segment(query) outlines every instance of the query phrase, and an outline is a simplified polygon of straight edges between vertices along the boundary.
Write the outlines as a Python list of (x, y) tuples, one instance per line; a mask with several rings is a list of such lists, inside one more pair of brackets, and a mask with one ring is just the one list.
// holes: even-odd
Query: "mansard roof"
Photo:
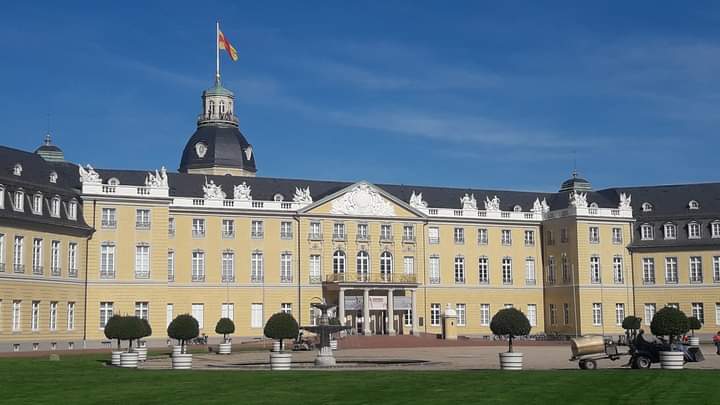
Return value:
[[(648, 219), (673, 217), (684, 218), (696, 218), (711, 217), (720, 215), (720, 183), (699, 183), (695, 184), (664, 185), (654, 186), (628, 187), (615, 188), (616, 191), (632, 195), (633, 215), (640, 220), (644, 218)], [(652, 205), (652, 211), (646, 212), (642, 210), (642, 205), (645, 201)], [(692, 200), (699, 202), (699, 209), (691, 210), (688, 203)]]

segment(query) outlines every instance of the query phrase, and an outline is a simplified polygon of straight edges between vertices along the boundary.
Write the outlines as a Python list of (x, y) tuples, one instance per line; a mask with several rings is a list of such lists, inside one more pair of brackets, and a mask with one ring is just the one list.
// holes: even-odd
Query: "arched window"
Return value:
[(520, 212), (522, 211), (522, 207), (520, 205), (516, 205), (513, 207), (513, 211), (516, 212)]
[(49, 181), (52, 183), (56, 183), (57, 181), (58, 176), (56, 172), (54, 171), (52, 171), (49, 176)]
[(224, 114), (225, 112), (225, 105), (224, 101), (220, 101), (219, 106), (219, 110), (220, 114)]
[(76, 220), (77, 218), (77, 210), (78, 204), (76, 200), (71, 200), (68, 205), (68, 218), (72, 220)]
[(594, 202), (590, 204), (590, 208), (597, 208), (599, 207), (597, 203), (595, 202)]
[(60, 217), (60, 207), (61, 201), (60, 197), (56, 196), (51, 200), (50, 215), (54, 217)]
[(677, 229), (676, 225), (672, 223), (666, 223), (664, 226), (664, 238), (667, 239), (676, 239)]
[(701, 228), (699, 223), (693, 221), (688, 224), (688, 238), (691, 239), (697, 239), (701, 238)]
[(215, 113), (215, 102), (211, 100), (208, 104), (208, 114), (209, 116), (213, 116)]
[(700, 208), (700, 207), (699, 203), (695, 200), (691, 200), (688, 205), (689, 209), (694, 210), (696, 210)]
[(333, 274), (341, 274), (345, 273), (345, 259), (346, 257), (344, 252), (340, 250), (336, 250), (333, 255)]
[(120, 185), (120, 181), (116, 178), (110, 178), (108, 181), (108, 185), (115, 186), (116, 186)]
[(284, 198), (282, 194), (277, 193), (277, 194), (274, 195), (273, 200), (277, 202), (280, 202), (284, 200)]
[(42, 207), (43, 197), (41, 193), (38, 193), (34, 195), (33, 200), (33, 205), (32, 209), (35, 214), (41, 215), (42, 213)]
[(24, 211), (24, 194), (23, 190), (19, 189), (14, 192), (13, 199), (14, 210), (17, 211)]
[(23, 169), (21, 164), (17, 163), (16, 165), (15, 163), (13, 170), (13, 174), (16, 176), (21, 176), (22, 172)]
[(380, 271), (381, 275), (384, 279), (388, 277), (392, 274), (393, 270), (393, 265), (392, 254), (386, 251), (381, 254), (380, 261)]
[(356, 263), (357, 269), (357, 273), (361, 280), (365, 280), (369, 272), (369, 254), (365, 251), (360, 251), (357, 255), (357, 259)]
[(652, 204), (648, 202), (645, 202), (641, 205), (643, 213), (644, 212), (650, 212), (653, 210), (653, 206)]

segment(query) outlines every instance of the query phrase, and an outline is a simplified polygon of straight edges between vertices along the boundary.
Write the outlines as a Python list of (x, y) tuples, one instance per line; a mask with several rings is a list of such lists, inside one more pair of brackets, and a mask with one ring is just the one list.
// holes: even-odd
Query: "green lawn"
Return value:
[(601, 403), (642, 403), (693, 404), (720, 403), (720, 372), (693, 370), (674, 372), (659, 370), (606, 370), (586, 371), (578, 370), (507, 372), (493, 371), (358, 371), (326, 372), (304, 371), (283, 372), (233, 371), (156, 371), (128, 370), (106, 367), (101, 363), (109, 355), (84, 355), (72, 357), (63, 356), (58, 363), (44, 359), (12, 358), (0, 359), (0, 404), (52, 403), (57, 404), (98, 403), (205, 404), (210, 403), (239, 404), (330, 404), (393, 403), (397, 404), (478, 403), (502, 403), (513, 401), (523, 404), (550, 403), (554, 404)]

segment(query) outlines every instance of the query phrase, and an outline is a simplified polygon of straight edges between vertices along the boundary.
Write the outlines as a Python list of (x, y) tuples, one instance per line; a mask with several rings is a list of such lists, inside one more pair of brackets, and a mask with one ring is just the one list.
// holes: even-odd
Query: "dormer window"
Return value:
[(695, 200), (691, 200), (688, 204), (688, 208), (691, 210), (696, 210), (700, 208), (700, 207), (699, 203)]
[(21, 176), (22, 172), (23, 169), (21, 164), (18, 163), (14, 166), (13, 170), (13, 174), (16, 176)]
[(120, 185), (120, 181), (116, 178), (110, 178), (108, 181), (108, 185), (112, 186), (116, 186)]
[(279, 194), (275, 194), (273, 198), (274, 201), (279, 202), (283, 201), (284, 199), (283, 195), (278, 193)]
[(2, 185), (0, 185), (0, 209), (4, 209), (5, 193), (5, 187)]
[(513, 207), (513, 211), (516, 212), (520, 212), (522, 211), (522, 207), (520, 205), (516, 205)]
[(643, 202), (641, 206), (643, 212), (649, 212), (653, 211), (653, 207), (651, 203), (647, 202)]
[(77, 218), (77, 212), (78, 204), (76, 200), (71, 200), (68, 205), (68, 218), (71, 220), (76, 220)]
[(18, 190), (14, 192), (13, 200), (14, 210), (16, 211), (20, 211), (20, 212), (24, 211), (24, 193), (22, 190)]
[(676, 239), (677, 233), (677, 226), (671, 223), (668, 223), (664, 225), (664, 238), (667, 239)]
[(700, 224), (696, 222), (692, 222), (688, 224), (688, 238), (691, 239), (698, 239), (701, 237), (701, 233)]
[(56, 196), (51, 200), (50, 209), (50, 215), (54, 217), (59, 218), (60, 216), (60, 206), (61, 202), (60, 197)]
[[(711, 223), (711, 234), (712, 238), (720, 238), (720, 220), (716, 220)], [(0, 208), (2, 208), (1, 205)]]
[(33, 208), (32, 206), (33, 213), (38, 215), (42, 215), (42, 208), (43, 198), (41, 193), (38, 193), (34, 195), (33, 200)]
[(597, 209), (599, 207), (597, 203), (595, 202), (594, 202), (590, 204), (590, 208), (595, 208)]
[(648, 224), (643, 224), (641, 227), (641, 239), (644, 240), (653, 240), (654, 238), (652, 225)]
[(58, 176), (56, 172), (54, 171), (52, 171), (49, 176), (49, 179), (50, 183), (56, 183), (57, 181)]

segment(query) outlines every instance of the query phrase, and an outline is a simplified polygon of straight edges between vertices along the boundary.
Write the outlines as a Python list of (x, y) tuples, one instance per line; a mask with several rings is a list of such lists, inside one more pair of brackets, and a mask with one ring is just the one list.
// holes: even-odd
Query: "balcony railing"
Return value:
[(202, 274), (193, 274), (191, 280), (194, 282), (204, 282), (205, 280), (205, 275), (204, 273)]
[(223, 274), (221, 278), (221, 281), (224, 283), (234, 283), (235, 281), (235, 275), (233, 274)]
[(384, 283), (417, 283), (417, 277), (415, 274), (391, 273), (334, 273), (326, 276), (326, 282), (351, 282)]
[(101, 271), (100, 276), (101, 279), (114, 279), (115, 277), (115, 271)]
[(231, 239), (235, 237), (235, 235), (234, 231), (223, 231), (222, 234), (222, 238), (227, 239)]
[(264, 232), (262, 231), (255, 231), (251, 232), (251, 238), (254, 239), (262, 239), (264, 235)]
[(359, 242), (369, 242), (370, 240), (370, 236), (367, 234), (357, 234), (356, 236), (356, 240)]
[(286, 240), (292, 240), (293, 238), (293, 234), (292, 232), (288, 232), (282, 233), (281, 231), (281, 236), (280, 234), (281, 239)]
[(101, 227), (107, 229), (112, 229), (116, 228), (117, 224), (117, 221), (115, 220), (102, 220), (101, 223)]
[(262, 274), (251, 274), (251, 282), (254, 283), (263, 283), (264, 281), (264, 275)]
[(345, 241), (346, 239), (346, 234), (344, 233), (333, 233), (332, 237), (333, 241)]
[(416, 240), (415, 235), (403, 235), (402, 241), (405, 243), (415, 243)]
[(309, 283), (314, 284), (321, 283), (322, 281), (322, 276), (318, 275), (310, 275), (309, 278)]
[(322, 240), (322, 233), (318, 233), (312, 232), (308, 234), (308, 239), (312, 241), (318, 241)]
[(167, 281), (170, 282), (174, 282), (175, 280), (175, 275), (173, 273), (169, 273), (167, 276)]
[(392, 234), (381, 234), (380, 237), (380, 241), (383, 242), (391, 242), (393, 241), (393, 237)]
[(14, 273), (25, 273), (25, 265), (23, 264), (13, 264), (13, 269)]
[(44, 271), (44, 270), (43, 266), (33, 266), (32, 271), (33, 274), (38, 275), (43, 275)]
[[(537, 284), (537, 280), (535, 279), (526, 279), (525, 282), (526, 285), (533, 286)], [(554, 279), (553, 280), (554, 282)]]
[(293, 282), (293, 278), (292, 275), (283, 275), (285, 276), (281, 276), (281, 283), (291, 283)]
[(68, 276), (73, 278), (78, 276), (78, 269), (76, 268), (70, 268), (68, 272)]
[(61, 276), (61, 268), (59, 267), (52, 267), (51, 270), (51, 275), (54, 276)]
[(149, 222), (143, 221), (139, 221), (137, 222), (136, 223), (136, 229), (145, 230), (147, 230), (151, 228), (151, 223)]
[(149, 271), (136, 271), (135, 274), (135, 278), (138, 279), (148, 279), (150, 278), (150, 274)]
[(431, 276), (429, 279), (429, 283), (432, 284), (440, 284), (440, 277), (438, 276)]
[(192, 233), (192, 237), (195, 238), (203, 238), (205, 235), (205, 231), (203, 230), (193, 230)]

